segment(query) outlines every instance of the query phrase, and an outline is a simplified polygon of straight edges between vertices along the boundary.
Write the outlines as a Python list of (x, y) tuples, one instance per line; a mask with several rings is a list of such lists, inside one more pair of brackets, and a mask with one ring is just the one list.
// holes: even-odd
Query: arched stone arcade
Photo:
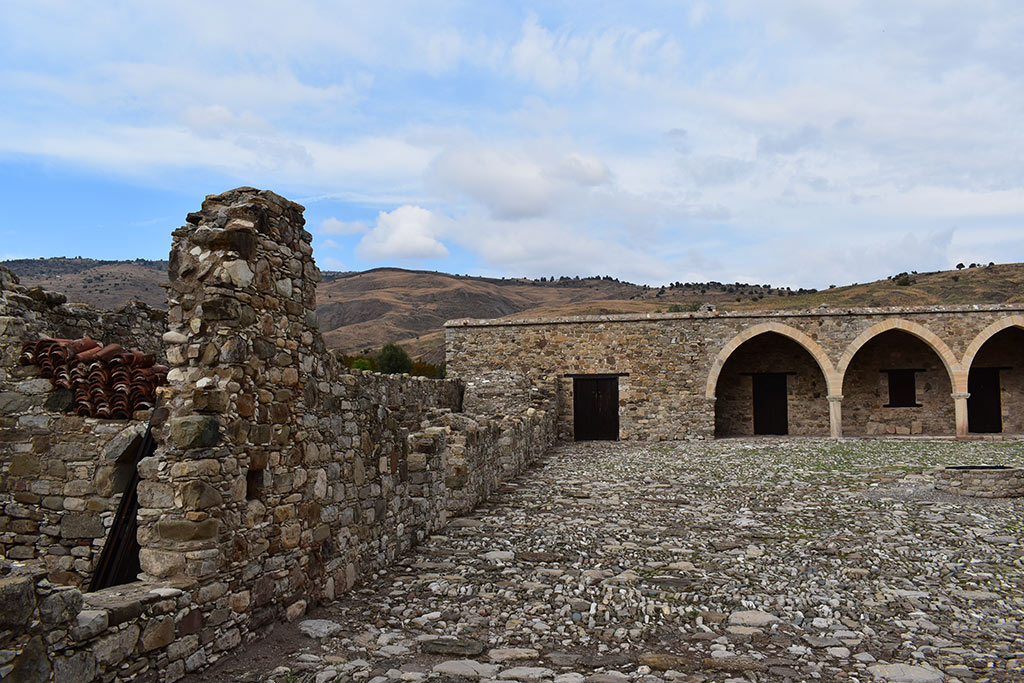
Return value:
[(830, 422), (828, 397), (832, 366), (825, 353), (815, 341), (795, 328), (774, 323), (767, 323), (744, 331), (723, 348), (716, 359), (712, 376), (708, 379), (707, 392), (715, 401), (715, 433), (717, 437), (765, 434), (826, 435), (830, 434)]
[[(798, 328), (776, 322), (756, 324), (736, 334), (716, 353), (707, 378), (705, 394), (714, 407), (716, 437), (773, 433), (850, 435), (966, 435), (970, 433), (1024, 433), (1024, 315), (1015, 315), (993, 322), (973, 339), (960, 360), (941, 336), (919, 323), (896, 317), (870, 325), (846, 346), (834, 367), (823, 346)], [(774, 380), (776, 397), (785, 389), (785, 401), (775, 413), (784, 415), (784, 428), (765, 426), (764, 394), (771, 394)]]
[[(490, 372), (496, 357), (503, 366), (536, 368), (537, 376), (607, 373), (609, 368), (628, 377), (629, 400), (620, 401), (621, 438), (659, 440), (753, 433), (754, 381), (764, 390), (774, 381), (776, 396), (785, 391), (786, 432), (837, 436), (871, 433), (968, 436), (970, 383), (976, 397), (988, 390), (991, 424), (979, 426), (977, 404), (973, 431), (1001, 429), (1005, 432), (1024, 430), (1024, 419), (1018, 427), (1016, 404), (1024, 404), (1024, 379), (1014, 374), (1024, 363), (1012, 353), (1024, 333), (1024, 304), (978, 305), (889, 308), (836, 308), (799, 311), (705, 311), (690, 313), (646, 313), (503, 321), (453, 321), (447, 325), (447, 350), (454, 376), (471, 380)], [(785, 364), (763, 362), (760, 357), (769, 352), (785, 359)], [(806, 413), (794, 402), (814, 399)], [(800, 386), (804, 376), (815, 378), (815, 387)], [(774, 374), (785, 378), (753, 380), (754, 376)], [(977, 378), (988, 373), (988, 384)]]

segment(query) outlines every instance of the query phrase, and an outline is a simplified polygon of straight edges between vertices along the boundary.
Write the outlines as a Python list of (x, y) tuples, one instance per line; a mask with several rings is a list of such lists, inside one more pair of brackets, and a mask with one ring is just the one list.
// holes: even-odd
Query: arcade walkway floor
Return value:
[(925, 471), (939, 464), (1024, 464), (1024, 443), (898, 441), (728, 440), (709, 443), (585, 443), (561, 446), (467, 518), (458, 519), (395, 566), (346, 595), (287, 626), (193, 680), (414, 682), (466, 679), (608, 683), (678, 681), (1024, 681), (1024, 500), (961, 498), (932, 491)]

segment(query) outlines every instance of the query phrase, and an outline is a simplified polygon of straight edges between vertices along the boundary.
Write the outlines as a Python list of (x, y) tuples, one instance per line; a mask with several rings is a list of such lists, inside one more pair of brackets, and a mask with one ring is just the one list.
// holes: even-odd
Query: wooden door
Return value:
[(788, 435), (787, 375), (783, 373), (756, 373), (752, 375), (753, 393), (753, 417), (754, 435)]
[(593, 440), (617, 440), (619, 433), (618, 398), (618, 377), (584, 377), (573, 377), (573, 395), (574, 437), (576, 441)]
[(968, 385), (969, 396), (968, 401), (968, 427), (970, 432), (979, 433), (1002, 433), (1002, 421), (999, 374), (999, 368), (975, 368), (970, 371)]

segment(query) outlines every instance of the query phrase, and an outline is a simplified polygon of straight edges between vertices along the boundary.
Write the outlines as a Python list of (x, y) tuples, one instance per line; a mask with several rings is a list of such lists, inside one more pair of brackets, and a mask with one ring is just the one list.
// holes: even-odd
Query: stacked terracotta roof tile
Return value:
[(156, 387), (165, 382), (168, 366), (155, 364), (155, 355), (124, 349), (118, 343), (102, 346), (89, 337), (73, 340), (46, 338), (22, 344), (20, 362), (24, 365), (37, 365), (54, 386), (61, 387), (73, 393), (72, 411), (79, 416), (118, 419), (129, 418), (134, 411), (153, 408), (155, 401)]

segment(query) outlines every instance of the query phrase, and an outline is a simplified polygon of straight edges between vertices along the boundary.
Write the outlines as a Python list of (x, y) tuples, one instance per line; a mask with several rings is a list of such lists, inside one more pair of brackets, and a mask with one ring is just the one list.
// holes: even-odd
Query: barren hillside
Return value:
[[(658, 289), (602, 278), (562, 278), (551, 280), (497, 279), (388, 268), (352, 273), (326, 273), (318, 289), (318, 309), (327, 344), (349, 353), (373, 352), (386, 342), (398, 340), (413, 356), (437, 363), (443, 358), (443, 322), (455, 318), (531, 317), (688, 310), (709, 302), (720, 309), (809, 309), (824, 303), (837, 307), (1024, 302), (1024, 264), (1017, 263), (925, 273), (901, 273), (884, 280), (827, 289), (791, 291), (764, 284), (722, 283), (669, 283)], [(54, 258), (3, 262), (26, 284), (67, 293), (69, 300), (112, 309), (134, 297), (155, 306), (165, 306), (165, 294), (159, 283), (166, 281), (166, 261), (101, 261), (86, 259)]]

